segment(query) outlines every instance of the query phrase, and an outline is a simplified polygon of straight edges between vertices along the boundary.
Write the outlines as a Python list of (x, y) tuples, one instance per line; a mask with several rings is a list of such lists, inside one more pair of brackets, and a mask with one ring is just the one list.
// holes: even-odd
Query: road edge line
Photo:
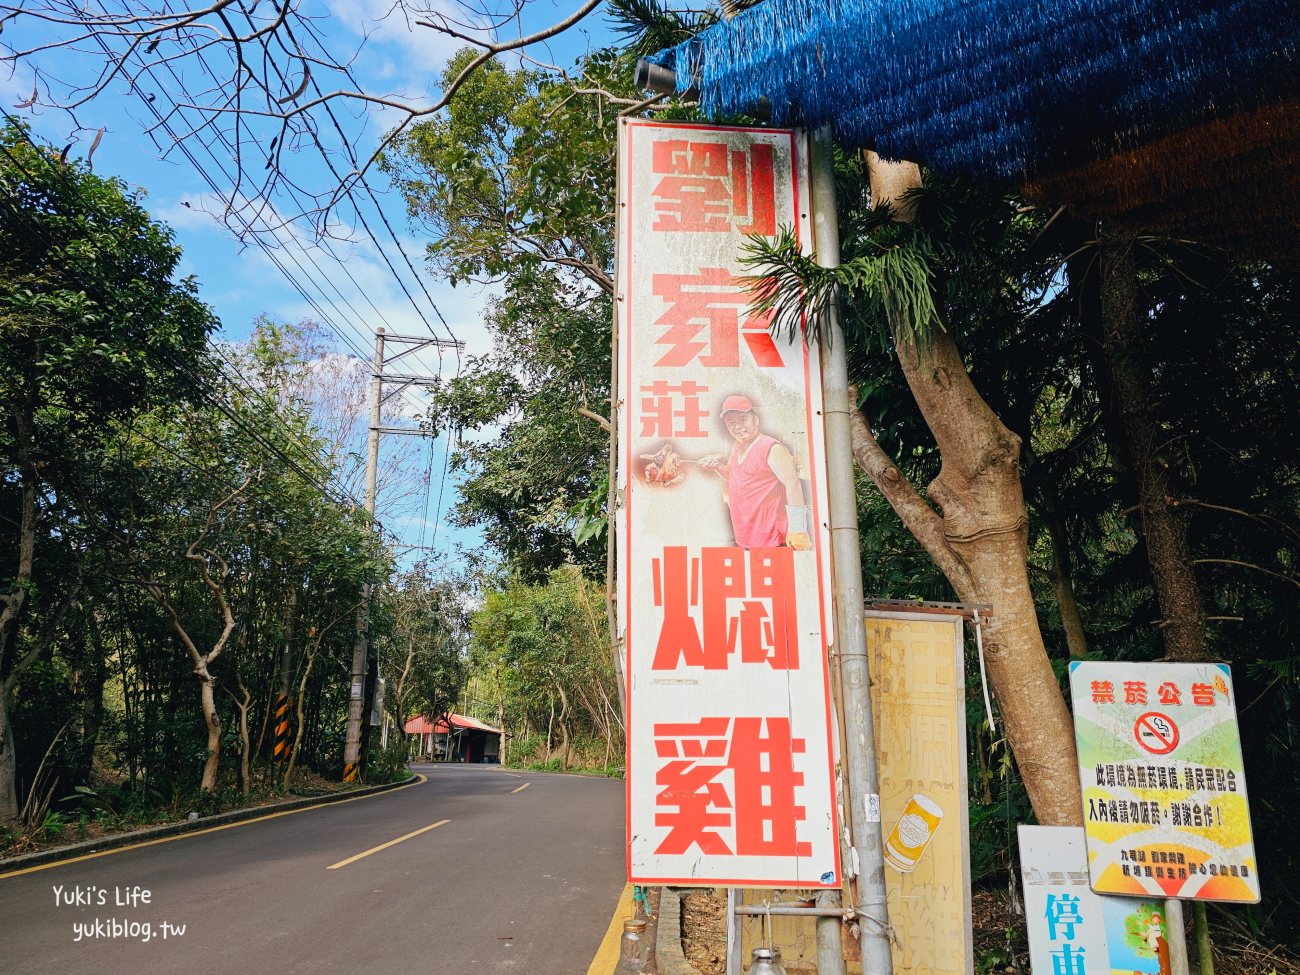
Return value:
[(587, 971), (587, 975), (613, 975), (619, 959), (623, 921), (632, 917), (633, 911), (633, 886), (629, 883), (624, 888), (605, 934)]
[[(399, 783), (389, 783), (325, 797), (307, 797), (268, 807), (256, 807), (179, 823), (168, 824), (152, 829), (122, 834), (81, 845), (70, 846), (0, 861), (0, 880), (28, 874), (114, 854), (223, 830), (239, 826), (394, 792), (427, 782), (427, 776), (418, 773)], [(88, 848), (92, 851), (80, 854), (75, 851)], [(268, 808), (279, 811), (265, 813)], [(4, 870), (11, 865), (14, 869)]]

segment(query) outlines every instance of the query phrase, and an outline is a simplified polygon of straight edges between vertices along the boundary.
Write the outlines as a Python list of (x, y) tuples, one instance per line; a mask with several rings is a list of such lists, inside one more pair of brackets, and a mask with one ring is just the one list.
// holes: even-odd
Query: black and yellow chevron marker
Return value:
[(273, 753), (276, 762), (284, 762), (288, 760), (290, 751), (289, 716), (289, 697), (281, 693), (277, 698), (275, 713), (274, 744)]
[(359, 777), (360, 768), (359, 763), (345, 763), (343, 777), (343, 783), (349, 783), (356, 782)]

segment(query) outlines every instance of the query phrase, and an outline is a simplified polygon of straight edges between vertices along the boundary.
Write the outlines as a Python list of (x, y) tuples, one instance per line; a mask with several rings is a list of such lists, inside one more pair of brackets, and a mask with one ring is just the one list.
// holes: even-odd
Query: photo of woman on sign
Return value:
[(710, 454), (697, 461), (702, 470), (718, 472), (727, 482), (727, 499), (736, 545), (746, 548), (788, 546), (798, 551), (812, 549), (808, 518), (808, 510), (794, 455), (787, 446), (760, 429), (760, 420), (755, 404), (745, 395), (731, 395), (723, 401), (719, 413), (723, 425), (733, 442), (728, 455)]

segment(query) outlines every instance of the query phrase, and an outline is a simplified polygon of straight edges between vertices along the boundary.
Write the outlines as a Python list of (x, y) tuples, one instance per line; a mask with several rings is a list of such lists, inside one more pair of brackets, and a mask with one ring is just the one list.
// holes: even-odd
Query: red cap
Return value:
[(750, 399), (742, 395), (733, 395), (726, 398), (723, 403), (719, 412), (720, 416), (728, 412), (737, 412), (748, 413), (754, 411), (754, 406)]

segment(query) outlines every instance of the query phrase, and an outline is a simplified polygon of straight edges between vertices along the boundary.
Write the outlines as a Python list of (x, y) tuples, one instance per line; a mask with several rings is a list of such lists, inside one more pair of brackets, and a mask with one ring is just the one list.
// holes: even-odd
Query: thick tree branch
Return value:
[(598, 423), (604, 431), (608, 433), (611, 429), (609, 420), (583, 406), (579, 406), (576, 411), (582, 416)]
[[(976, 587), (968, 569), (946, 542), (942, 517), (925, 501), (918, 490), (902, 473), (877, 440), (861, 410), (856, 408), (850, 412), (850, 426), (854, 458), (909, 530), (922, 545), (963, 600), (976, 601)], [(850, 387), (850, 398), (856, 402), (857, 389)]]

